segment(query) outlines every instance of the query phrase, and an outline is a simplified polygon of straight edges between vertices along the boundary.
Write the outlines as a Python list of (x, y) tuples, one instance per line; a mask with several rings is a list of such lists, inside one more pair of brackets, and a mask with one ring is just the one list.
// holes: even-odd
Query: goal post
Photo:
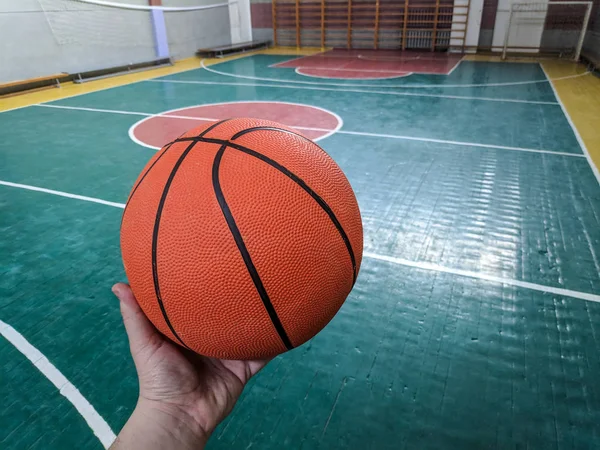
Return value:
[(579, 59), (592, 9), (592, 1), (551, 1), (549, 2), (518, 2), (511, 5), (502, 51), (502, 59), (506, 59), (508, 53), (541, 53), (556, 54), (561, 57), (569, 57), (576, 61)]

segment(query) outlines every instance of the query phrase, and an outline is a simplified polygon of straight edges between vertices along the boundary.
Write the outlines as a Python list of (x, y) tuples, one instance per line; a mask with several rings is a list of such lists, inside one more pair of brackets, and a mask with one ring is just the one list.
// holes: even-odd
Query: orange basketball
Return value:
[(254, 359), (271, 357), (302, 344), (319, 332), (334, 316), (353, 287), (361, 264), (363, 240), (360, 212), (352, 189), (340, 168), (318, 145), (290, 128), (271, 121), (252, 119), (231, 119), (195, 128), (161, 149), (149, 162), (136, 182), (127, 202), (121, 226), (121, 246), (125, 269), (133, 291), (145, 313), (156, 327), (173, 341), (202, 355), (228, 359)]

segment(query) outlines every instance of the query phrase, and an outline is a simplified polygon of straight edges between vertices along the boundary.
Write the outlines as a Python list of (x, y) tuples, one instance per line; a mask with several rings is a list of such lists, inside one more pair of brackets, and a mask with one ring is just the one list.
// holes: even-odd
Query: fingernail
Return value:
[(112, 287), (111, 289), (115, 296), (117, 296), (119, 299), (120, 289), (120, 288), (117, 284), (113, 286)]

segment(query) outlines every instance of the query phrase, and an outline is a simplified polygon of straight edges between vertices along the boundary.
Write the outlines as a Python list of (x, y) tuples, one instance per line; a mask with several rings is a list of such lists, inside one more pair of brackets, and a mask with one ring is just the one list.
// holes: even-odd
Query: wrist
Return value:
[(150, 400), (140, 397), (136, 406), (134, 413), (137, 411), (149, 421), (153, 423), (158, 427), (168, 430), (175, 431), (183, 437), (197, 442), (200, 441), (205, 444), (213, 430), (206, 430), (194, 417), (178, 406), (154, 400)]
[(113, 448), (118, 449), (143, 448), (149, 450), (158, 449), (162, 450), (177, 449), (203, 449), (210, 435), (210, 431), (206, 430), (190, 416), (176, 407), (147, 399), (140, 398), (131, 417), (120, 434)]

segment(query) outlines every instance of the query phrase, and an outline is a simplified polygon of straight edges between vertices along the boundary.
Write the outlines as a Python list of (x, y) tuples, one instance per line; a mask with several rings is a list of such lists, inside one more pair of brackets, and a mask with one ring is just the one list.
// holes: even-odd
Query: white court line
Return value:
[[(164, 117), (168, 118), (201, 121), (215, 122), (222, 119), (212, 118), (169, 114), (170, 112), (197, 107), (227, 104), (250, 103), (270, 103), (302, 105), (298, 103), (294, 103), (278, 101), (257, 101), (238, 101), (198, 105), (194, 105), (175, 109), (161, 113), (148, 113), (128, 111), (69, 106), (46, 104), (36, 104), (30, 106), (70, 110), (75, 110), (115, 114), (142, 116), (146, 118), (133, 124), (129, 130), (129, 137), (138, 144), (145, 147), (158, 150), (160, 147), (151, 146), (137, 139), (133, 133), (135, 127), (147, 120), (157, 117)], [(335, 128), (329, 129), (287, 125), (292, 128), (300, 130), (311, 131), (318, 131), (326, 134), (312, 140), (316, 142), (336, 133), (343, 125), (343, 121), (340, 116), (333, 112), (323, 108), (307, 105), (312, 108), (324, 111), (336, 118), (338, 122)]]
[(322, 132), (325, 134), (313, 139), (314, 143), (333, 135), (343, 126), (343, 120), (338, 114), (324, 108), (315, 106), (298, 103), (278, 101), (252, 100), (239, 100), (241, 101), (220, 102), (194, 105), (168, 110), (158, 114), (147, 115), (148, 117), (137, 122), (130, 127), (128, 133), (131, 140), (142, 146), (158, 150), (160, 147), (152, 146), (141, 141), (134, 134), (135, 128), (144, 122), (155, 117), (163, 117), (181, 119), (195, 120), (215, 122), (221, 119), (213, 118), (206, 118), (190, 116), (184, 116), (172, 113), (179, 111), (193, 108), (219, 105), (220, 106), (225, 105), (251, 103), (272, 103), (285, 105), (302, 106), (322, 111), (334, 117), (337, 121), (337, 125), (332, 129), (315, 128), (287, 125), (292, 128), (301, 130)]
[(356, 58), (371, 61), (388, 62), (392, 62), (396, 61), (399, 62), (416, 60), (425, 61), (445, 61), (445, 58), (426, 57), (422, 56), (410, 57), (405, 58), (401, 56), (399, 57), (392, 57), (394, 56), (388, 57), (383, 56), (377, 57), (370, 57), (366, 55), (362, 55), (358, 54)]
[[(418, 97), (443, 98), (460, 100), (500, 102), (548, 105), (553, 105), (558, 106), (558, 102), (511, 99), (449, 95), (406, 92), (385, 91), (356, 89), (334, 89), (325, 87), (309, 86), (298, 86), (270, 84), (248, 83), (238, 82), (234, 83), (192, 80), (194, 81), (166, 79), (151, 79), (144, 81), (159, 83), (194, 84), (205, 85), (223, 85), (240, 86), (263, 87), (272, 87), (297, 90), (301, 89), (306, 90), (326, 91), (348, 93), (348, 92), (395, 96)], [(378, 87), (386, 87), (381, 85)]]
[(126, 204), (120, 203), (112, 202), (100, 199), (84, 196), (39, 187), (0, 180), (0, 185), (23, 189), (28, 190), (41, 192), (58, 196), (69, 198), (111, 206), (120, 208), (124, 208)]
[[(314, 75), (302, 72), (303, 68), (305, 70), (315, 69), (320, 70), (325, 70), (340, 71), (344, 70), (349, 71), (355, 71), (364, 72), (363, 70), (355, 69), (339, 69), (325, 68), (303, 67), (299, 67), (295, 69), (295, 73), (299, 75), (312, 78), (325, 79), (333, 79), (337, 80), (344, 79), (352, 79), (350, 78), (345, 78), (329, 76), (318, 75)], [(388, 75), (380, 77), (361, 77), (360, 80), (386, 80), (391, 79), (402, 78), (407, 77), (413, 74), (413, 72), (400, 72), (386, 71), (380, 73), (395, 73), (398, 75)], [(380, 71), (371, 70), (370, 73), (376, 73)]]
[[(451, 70), (446, 73), (417, 72), (414, 73), (425, 75), (429, 75), (448, 76), (452, 74), (464, 59), (465, 56), (463, 56), (457, 60)], [(393, 61), (402, 62), (411, 60), (432, 61), (444, 61), (443, 59), (437, 58), (429, 58), (415, 57), (413, 58), (402, 59), (398, 59), (386, 60), (389, 61)], [(359, 55), (358, 56), (359, 59), (374, 61), (387, 61), (384, 59), (380, 60), (366, 57), (367, 56)]]
[[(512, 285), (536, 291), (553, 293), (558, 295), (576, 298), (588, 301), (596, 302), (600, 302), (600, 295), (536, 284), (512, 279), (497, 277), (481, 273), (449, 268), (431, 263), (412, 261), (385, 255), (381, 255), (369, 252), (366, 252), (362, 255), (367, 258), (428, 270), (447, 273), (465, 277), (474, 278), (495, 282), (507, 285)], [(0, 184), (52, 194), (111, 206), (123, 209), (126, 204), (105, 201), (100, 199), (88, 197), (37, 187), (1, 181)]]
[(505, 150), (525, 152), (549, 154), (573, 157), (584, 157), (584, 154), (578, 154), (548, 150), (544, 150), (528, 148), (514, 147), (487, 144), (483, 144), (466, 142), (445, 140), (428, 138), (415, 137), (398, 135), (369, 133), (365, 132), (356, 132), (340, 130), (337, 134), (342, 134), (368, 136), (386, 138), (406, 140), (427, 142), (445, 144), (461, 146), (485, 148)]
[[(159, 114), (146, 113), (140, 112), (119, 110), (105, 109), (95, 108), (81, 107), (58, 105), (41, 103), (30, 105), (39, 107), (60, 109), (71, 110), (108, 113), (126, 115), (142, 116), (146, 116), (151, 117)], [(199, 117), (198, 119), (200, 120), (204, 119)]]
[(517, 280), (489, 275), (482, 273), (450, 268), (427, 262), (419, 262), (367, 252), (362, 255), (369, 258), (405, 266), (426, 270), (451, 274), (471, 278), (479, 279), (506, 285), (515, 286), (527, 289), (554, 294), (562, 296), (571, 297), (583, 300), (600, 303), (600, 295), (576, 291)]
[[(414, 84), (386, 85), (378, 84), (371, 84), (333, 83), (329, 83), (302, 81), (272, 78), (248, 76), (219, 71), (206, 66), (203, 59), (200, 66), (207, 71), (216, 74), (235, 78), (239, 78), (260, 81), (271, 81), (283, 83), (295, 83), (313, 85), (323, 85), (349, 87), (366, 87), (389, 88), (461, 88), (511, 86), (544, 83), (548, 83), (549, 79), (511, 82), (495, 83), (469, 84)], [(588, 75), (591, 72), (587, 71), (585, 73), (556, 78), (549, 81), (555, 81)]]
[(32, 363), (59, 391), (76, 409), (105, 448), (108, 449), (116, 438), (115, 434), (110, 427), (87, 400), (70, 381), (36, 348), (27, 341), (21, 334), (8, 324), (0, 320), (0, 334), (8, 341)]
[(383, 70), (361, 69), (343, 68), (321, 67), (303, 66), (299, 66), (295, 69), (303, 69), (326, 70), (339, 71), (352, 72), (356, 72), (379, 73), (387, 73), (396, 74), (400, 76), (405, 76), (408, 72), (405, 70)]
[[(331, 54), (329, 54), (330, 50), (326, 50), (309, 55), (303, 55), (295, 57), (291, 59), (275, 63), (268, 66), (270, 68), (281, 68), (278, 66), (294, 61), (312, 57), (332, 59), (360, 59), (378, 61), (389, 61), (381, 58), (381, 60), (369, 58), (368, 56), (359, 54), (355, 56)], [(415, 57), (408, 57), (406, 58), (389, 60), (390, 61), (400, 61), (398, 62), (407, 61), (417, 60), (434, 61), (438, 61), (442, 59), (438, 58), (435, 58), (420, 56)], [(280, 67), (283, 68), (294, 68), (292, 67)], [(276, 55), (279, 56), (286, 56), (284, 55)]]
[[(562, 156), (584, 158), (586, 155), (549, 150), (506, 146), (447, 140), (419, 137), (400, 135), (374, 133), (342, 130), (338, 128), (334, 130), (335, 134), (363, 136), (425, 142), (471, 147), (514, 151), (557, 155)], [(35, 106), (71, 110), (80, 110), (84, 111), (117, 114), (144, 116), (148, 118), (157, 117), (162, 117), (203, 121), (216, 121), (219, 119), (211, 118), (187, 116), (172, 114), (156, 114), (137, 112), (115, 110), (91, 108), (56, 105), (44, 104), (33, 105)], [(293, 126), (292, 128), (303, 130), (325, 132), (332, 134), (332, 130), (321, 128)], [(139, 122), (130, 127), (130, 136), (134, 142), (146, 147), (154, 149), (158, 149), (158, 147), (149, 146), (132, 137), (132, 128), (139, 123)], [(340, 118), (338, 123), (340, 127), (342, 123)]]
[(447, 72), (446, 76), (450, 76), (459, 66), (464, 60), (465, 56), (463, 55), (457, 63), (453, 66), (451, 70)]
[[(327, 79), (342, 79), (339, 77), (334, 77), (311, 75), (303, 72), (302, 70), (313, 69), (322, 70), (345, 71), (376, 73), (386, 73), (397, 74), (396, 76), (376, 77), (362, 77), (361, 80), (383, 80), (408, 77), (414, 74), (424, 75), (449, 76), (453, 73), (463, 60), (464, 56), (458, 59), (449, 71), (445, 73), (423, 71), (411, 72), (413, 71), (391, 70), (377, 69), (379, 70), (361, 69), (335, 68), (325, 67), (298, 66), (294, 69), (296, 74), (308, 77)], [(272, 65), (268, 67), (283, 68), (288, 68), (286, 67), (277, 67), (277, 65)], [(413, 60), (420, 59), (420, 57), (410, 58), (407, 60)], [(433, 61), (437, 59), (434, 58), (429, 58)], [(359, 60), (362, 55), (358, 55)]]
[[(387, 56), (375, 57), (369, 57), (365, 55), (358, 54), (356, 58), (370, 61), (383, 62), (400, 62), (418, 60), (422, 60), (421, 56), (403, 58), (402, 56), (396, 57), (391, 56), (385, 57)], [(428, 60), (437, 60), (440, 58), (428, 58)]]
[[(270, 68), (277, 68), (281, 64), (286, 64), (293, 61), (299, 60), (316, 56), (320, 56), (325, 54), (329, 51), (327, 50), (325, 51), (321, 51), (311, 55), (303, 55), (299, 56), (283, 61), (276, 63), (274, 63), (268, 66)], [(292, 67), (282, 67), (285, 68), (294, 68)], [(283, 56), (287, 56), (285, 55), (280, 55)], [(287, 55), (290, 56), (294, 56), (292, 55)]]
[(553, 91), (554, 95), (558, 102), (581, 148), (599, 184), (600, 184), (600, 173), (593, 161), (585, 144), (583, 140), (566, 109), (558, 93), (553, 84), (553, 81), (558, 79), (551, 80), (549, 77), (542, 64), (538, 63), (543, 72), (545, 76), (549, 81), (549, 83)]

